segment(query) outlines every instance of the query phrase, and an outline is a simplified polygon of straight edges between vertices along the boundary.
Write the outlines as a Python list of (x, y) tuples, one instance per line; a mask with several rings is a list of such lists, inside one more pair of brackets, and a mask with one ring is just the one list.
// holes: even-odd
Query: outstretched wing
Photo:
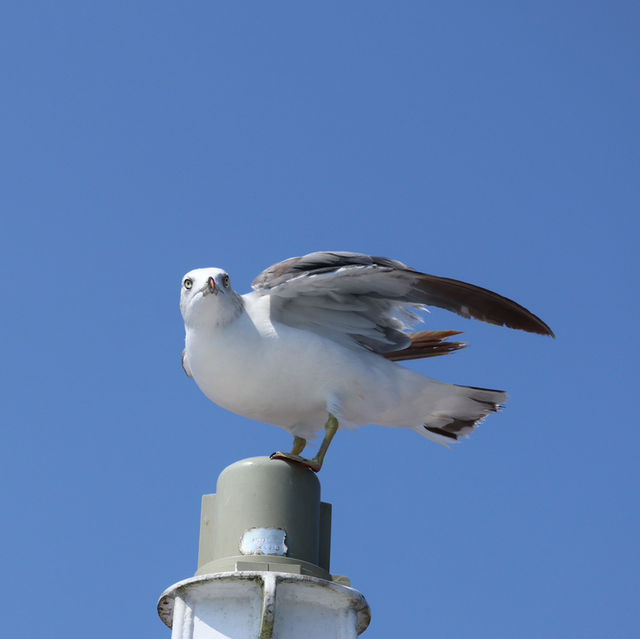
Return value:
[(274, 319), (292, 326), (320, 333), (344, 343), (356, 343), (381, 354), (398, 351), (411, 347), (411, 336), (405, 332), (420, 320), (414, 311), (428, 305), (440, 307), (466, 317), (472, 317), (486, 322), (545, 335), (554, 335), (546, 323), (516, 302), (483, 288), (452, 279), (421, 273), (397, 261), (382, 257), (348, 252), (315, 252), (302, 257), (291, 258), (267, 268), (252, 282), (255, 293), (271, 295), (271, 311)]

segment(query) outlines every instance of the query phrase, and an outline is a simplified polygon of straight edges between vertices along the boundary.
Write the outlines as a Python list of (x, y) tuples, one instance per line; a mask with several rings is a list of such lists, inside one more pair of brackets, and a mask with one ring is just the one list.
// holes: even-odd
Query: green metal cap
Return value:
[(199, 554), (197, 575), (228, 571), (265, 570), (309, 575), (330, 580), (331, 505), (320, 501), (320, 483), (315, 473), (302, 465), (282, 460), (273, 460), (264, 456), (239, 461), (226, 468), (218, 478), (216, 495), (203, 495)]

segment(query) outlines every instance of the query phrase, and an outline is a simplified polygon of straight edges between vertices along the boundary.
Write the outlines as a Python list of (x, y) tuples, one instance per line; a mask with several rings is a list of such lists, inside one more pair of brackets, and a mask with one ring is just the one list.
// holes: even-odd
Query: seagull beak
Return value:
[(210, 276), (207, 281), (206, 285), (201, 289), (204, 296), (205, 296), (211, 293), (217, 295), (218, 293), (218, 289), (215, 282), (214, 278)]

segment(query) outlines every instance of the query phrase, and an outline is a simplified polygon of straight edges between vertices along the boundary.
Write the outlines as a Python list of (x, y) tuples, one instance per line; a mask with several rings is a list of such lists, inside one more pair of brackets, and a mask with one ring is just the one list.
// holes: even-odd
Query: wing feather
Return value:
[[(390, 353), (412, 348), (412, 338), (405, 332), (421, 320), (414, 311), (429, 305), (446, 309), (465, 317), (535, 333), (554, 336), (549, 326), (538, 317), (514, 301), (489, 290), (464, 282), (419, 272), (398, 261), (387, 258), (347, 252), (318, 252), (299, 257), (294, 257), (269, 267), (254, 280), (253, 287), (258, 295), (270, 295), (272, 314), (277, 320), (290, 325), (313, 330), (345, 343), (358, 344), (379, 353)], [(429, 356), (425, 354), (403, 358), (396, 356), (395, 360)], [(414, 346), (413, 354), (420, 350)], [(430, 348), (425, 345), (426, 354)]]
[(449, 337), (461, 334), (460, 331), (436, 331), (422, 332), (409, 335), (411, 342), (407, 348), (396, 351), (384, 353), (384, 357), (393, 361), (402, 361), (425, 358), (449, 354), (465, 347), (467, 343), (461, 342), (452, 342), (446, 341)]

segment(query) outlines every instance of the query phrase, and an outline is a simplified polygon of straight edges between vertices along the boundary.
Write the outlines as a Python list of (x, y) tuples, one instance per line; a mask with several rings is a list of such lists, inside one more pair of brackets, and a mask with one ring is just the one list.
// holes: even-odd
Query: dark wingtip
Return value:
[[(556, 337), (554, 333), (550, 327), (540, 319), (536, 317), (539, 323), (540, 324), (536, 324), (536, 328), (524, 328), (520, 329), (537, 334), (551, 337), (555, 339)], [(516, 328), (521, 328), (519, 327), (513, 327)]]
[(540, 318), (524, 307), (510, 299), (495, 294), (495, 300), (500, 302), (502, 307), (494, 315), (470, 314), (476, 319), (518, 330), (545, 336), (549, 336), (555, 339), (555, 335), (551, 328)]
[(532, 318), (536, 320), (535, 326), (537, 327), (534, 329), (525, 328), (521, 330), (523, 330), (546, 336), (552, 337), (554, 339), (556, 338), (555, 334), (549, 326), (538, 317), (532, 314)]
[(418, 280), (415, 286), (416, 293), (415, 298), (420, 303), (436, 306), (456, 313), (467, 318), (472, 318), (496, 325), (554, 337), (553, 331), (546, 323), (530, 311), (513, 300), (487, 289), (458, 280), (431, 275), (422, 273), (418, 275)]

